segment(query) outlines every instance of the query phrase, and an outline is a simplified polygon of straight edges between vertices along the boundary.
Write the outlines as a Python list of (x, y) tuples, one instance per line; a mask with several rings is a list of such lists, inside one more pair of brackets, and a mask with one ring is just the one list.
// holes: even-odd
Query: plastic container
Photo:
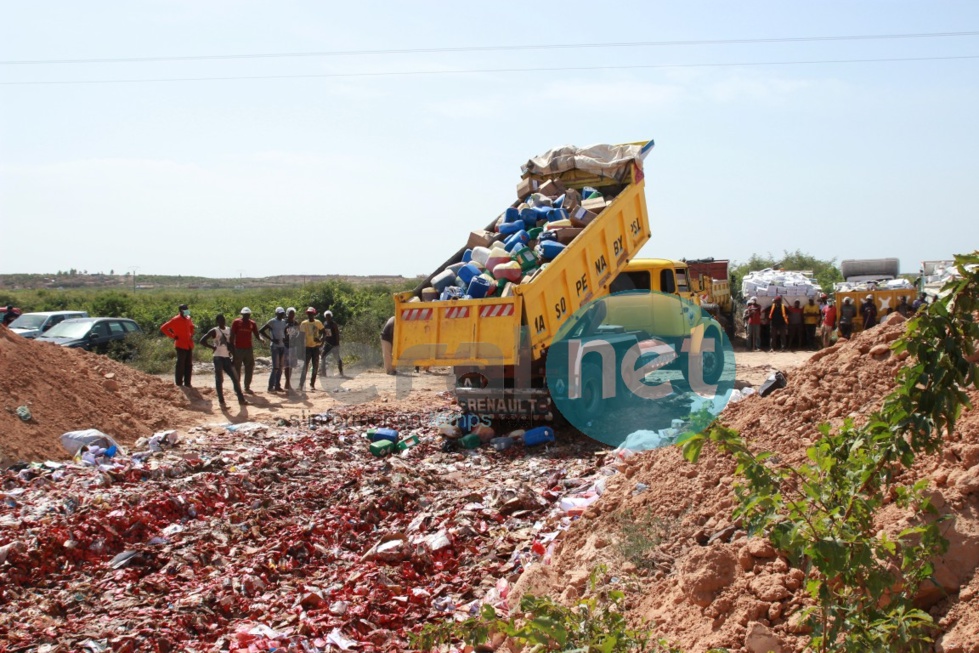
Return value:
[(461, 446), (467, 449), (474, 449), (480, 446), (481, 441), (478, 435), (471, 433), (459, 439), (459, 442)]
[(452, 286), (455, 282), (456, 277), (455, 273), (447, 269), (435, 276), (432, 280), (432, 287), (436, 289), (440, 293), (450, 286)]
[(373, 442), (377, 442), (382, 440), (386, 440), (396, 444), (399, 438), (399, 432), (396, 430), (388, 428), (375, 428), (368, 432), (370, 440)]
[(520, 211), (516, 207), (511, 207), (506, 210), (504, 217), (504, 222), (509, 223), (521, 221)]
[(565, 245), (554, 240), (542, 240), (539, 246), (541, 250), (541, 258), (545, 261), (550, 261), (557, 257), (565, 249)]
[(492, 293), (493, 290), (490, 282), (484, 276), (480, 275), (472, 278), (469, 285), (467, 294), (474, 299), (482, 298)]
[(601, 193), (596, 189), (591, 187), (585, 186), (581, 192), (581, 197), (583, 200), (588, 199), (598, 198), (602, 197)]
[(538, 193), (534, 193), (530, 196), (529, 201), (530, 205), (534, 207), (552, 207), (552, 199), (544, 194)]
[(438, 298), (442, 301), (446, 301), (456, 299), (460, 299), (464, 295), (464, 291), (457, 286), (453, 285), (444, 289)]
[(398, 442), (396, 445), (397, 450), (402, 451), (417, 446), (420, 442), (417, 434), (411, 434), (404, 439)]
[(547, 426), (541, 426), (529, 430), (524, 434), (523, 441), (525, 446), (531, 447), (555, 441), (555, 435), (553, 429)]
[(569, 228), (573, 226), (571, 219), (564, 219), (551, 222), (546, 225), (545, 230), (550, 231), (565, 228)]
[(479, 264), (485, 267), (488, 258), (490, 254), (490, 249), (486, 247), (478, 246), (472, 250), (471, 261)]
[(556, 232), (552, 230), (544, 230), (540, 235), (538, 239), (538, 246), (544, 242), (549, 241), (556, 241), (557, 237)]
[(521, 267), (520, 263), (511, 260), (505, 263), (502, 263), (493, 268), (493, 276), (498, 280), (503, 280), (513, 282), (519, 282), (523, 275), (523, 271)]
[(547, 213), (547, 218), (548, 222), (554, 222), (562, 220), (568, 220), (570, 217), (569, 213), (565, 209), (559, 208), (551, 208)]
[(465, 263), (471, 262), (470, 261), (472, 257), (472, 249), (466, 249), (463, 254), (462, 258), (462, 262)]
[(543, 231), (543, 227), (534, 227), (530, 229), (529, 228), (528, 233), (529, 241), (535, 240), (539, 238), (539, 237)]
[(504, 249), (500, 249), (493, 252), (488, 259), (485, 265), (486, 270), (491, 271), (498, 265), (511, 261), (511, 254)]
[(389, 440), (379, 440), (370, 444), (370, 452), (377, 457), (383, 457), (395, 451), (396, 447), (395, 443)]
[(511, 252), (517, 245), (525, 245), (529, 240), (529, 233), (522, 229), (521, 230), (507, 237), (504, 242), (506, 251)]
[(503, 451), (512, 447), (514, 443), (514, 439), (511, 437), (496, 437), (491, 440), (490, 444), (495, 450), (499, 451)]
[(461, 266), (458, 272), (459, 279), (464, 283), (467, 288), (472, 279), (473, 278), (480, 275), (482, 271), (474, 264), (468, 263), (462, 266)]
[[(535, 251), (527, 247), (521, 247), (516, 249), (511, 254), (511, 259), (519, 265), (522, 272), (526, 273), (535, 268), (540, 263)], [(511, 281), (519, 282), (519, 278)]]
[(555, 198), (552, 203), (552, 206), (556, 208), (562, 208), (567, 194), (562, 194)]
[(520, 222), (511, 222), (509, 223), (505, 222), (500, 224), (498, 230), (500, 234), (509, 235), (518, 232), (524, 228), (524, 223)]

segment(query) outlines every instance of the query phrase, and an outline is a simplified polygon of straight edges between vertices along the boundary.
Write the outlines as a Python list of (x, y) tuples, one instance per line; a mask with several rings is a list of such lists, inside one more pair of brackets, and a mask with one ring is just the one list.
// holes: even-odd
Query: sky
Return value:
[[(521, 164), (555, 146), (656, 140), (645, 163), (651, 239), (642, 256), (745, 259), (799, 249), (824, 259), (898, 257), (903, 272), (916, 272), (920, 262), (979, 248), (979, 4), (975, 2), (875, 0), (804, 3), (777, 1), (462, 2), (181, 0), (0, 2), (0, 273), (51, 273), (72, 268), (89, 272), (261, 277), (281, 274), (428, 275), (514, 200)], [(893, 38), (794, 40), (800, 37), (888, 36)], [(894, 35), (964, 33), (977, 35), (903, 38)]]

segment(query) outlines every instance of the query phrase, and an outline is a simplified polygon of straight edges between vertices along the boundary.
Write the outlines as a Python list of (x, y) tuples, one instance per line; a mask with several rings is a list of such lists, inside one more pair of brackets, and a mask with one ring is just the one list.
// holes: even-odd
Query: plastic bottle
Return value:
[(494, 291), (489, 281), (482, 275), (472, 277), (468, 289), (468, 294), (471, 298), (476, 299), (482, 298)]
[(524, 228), (524, 224), (521, 222), (506, 222), (499, 225), (498, 230), (500, 234), (509, 235), (518, 232)]
[(512, 282), (519, 282), (523, 275), (523, 272), (519, 263), (515, 261), (508, 261), (498, 265), (493, 268), (493, 276), (498, 280), (504, 280)]
[(495, 450), (499, 451), (503, 451), (512, 447), (514, 443), (514, 439), (512, 437), (504, 436), (502, 437), (496, 437), (491, 440), (490, 444)]
[(481, 274), (481, 270), (474, 264), (468, 263), (461, 266), (457, 272), (459, 279), (468, 287), (473, 277), (479, 276)]
[(550, 261), (557, 257), (565, 248), (565, 245), (554, 240), (547, 240), (541, 242), (539, 246), (541, 250), (541, 258), (545, 261)]
[(478, 246), (472, 250), (471, 260), (481, 265), (485, 268), (487, 260), (490, 254), (490, 249), (486, 247)]
[(504, 217), (504, 221), (508, 223), (520, 221), (521, 220), (519, 208), (511, 207), (506, 210)]
[(369, 436), (373, 443), (383, 440), (389, 441), (393, 443), (397, 443), (399, 436), (399, 432), (396, 430), (388, 428), (379, 428), (373, 429), (373, 433)]
[(524, 445), (530, 447), (555, 441), (555, 437), (553, 429), (547, 426), (541, 426), (529, 430), (524, 434), (523, 439)]
[(444, 271), (435, 276), (432, 280), (432, 286), (441, 293), (443, 291), (448, 287), (454, 284), (456, 276), (451, 270), (444, 270)]
[(463, 437), (458, 441), (464, 448), (469, 449), (474, 449), (480, 446), (481, 442), (479, 436), (471, 433)]

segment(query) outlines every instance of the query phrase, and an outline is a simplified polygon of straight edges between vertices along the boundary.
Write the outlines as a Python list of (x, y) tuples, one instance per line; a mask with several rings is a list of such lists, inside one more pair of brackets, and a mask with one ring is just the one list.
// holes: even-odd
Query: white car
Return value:
[(50, 312), (39, 312), (25, 313), (21, 315), (8, 326), (12, 331), (23, 337), (32, 339), (46, 332), (52, 327), (67, 319), (81, 318), (88, 317), (88, 313), (84, 311), (52, 311)]

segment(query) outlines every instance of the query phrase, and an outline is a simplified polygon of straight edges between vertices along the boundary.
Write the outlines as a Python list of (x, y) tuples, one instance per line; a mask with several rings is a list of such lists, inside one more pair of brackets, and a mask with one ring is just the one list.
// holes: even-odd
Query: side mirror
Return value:
[(87, 338), (90, 340), (94, 340), (98, 338), (98, 334), (97, 333), (93, 331), (88, 334)]

